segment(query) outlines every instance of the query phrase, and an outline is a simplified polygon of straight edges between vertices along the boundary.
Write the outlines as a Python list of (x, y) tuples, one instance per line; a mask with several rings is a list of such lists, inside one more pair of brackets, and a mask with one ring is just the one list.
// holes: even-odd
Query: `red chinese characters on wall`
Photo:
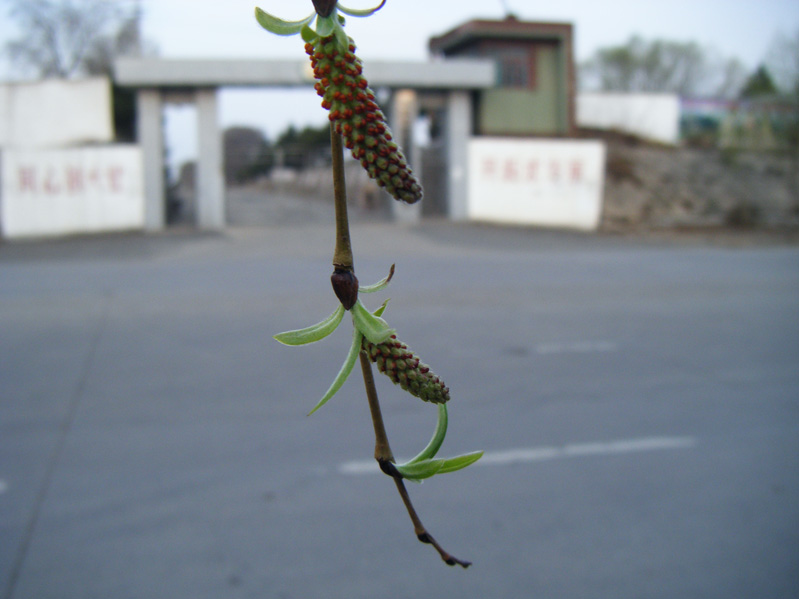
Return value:
[(585, 182), (585, 166), (581, 158), (556, 159), (520, 158), (512, 157), (486, 157), (481, 160), (480, 169), (481, 177), (485, 180), (496, 182), (513, 183), (548, 183), (555, 184), (559, 183), (578, 184)]
[(24, 164), (17, 167), (16, 185), (18, 193), (22, 194), (67, 195), (82, 195), (88, 193), (120, 193), (124, 191), (125, 167), (120, 165), (110, 165), (98, 167), (40, 165)]

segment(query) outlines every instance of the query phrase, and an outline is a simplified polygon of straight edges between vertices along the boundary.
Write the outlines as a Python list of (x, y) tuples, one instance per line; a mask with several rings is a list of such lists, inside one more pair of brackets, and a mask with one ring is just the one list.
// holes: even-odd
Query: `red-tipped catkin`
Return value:
[(305, 49), (311, 59), (314, 75), (317, 81), (315, 89), (322, 98), (322, 106), (329, 110), (329, 120), (334, 123), (335, 131), (343, 137), (346, 146), (379, 186), (383, 187), (396, 199), (412, 204), (422, 198), (422, 189), (409, 166), (400, 148), (392, 139), (392, 135), (382, 112), (375, 101), (374, 95), (362, 73), (362, 63), (354, 53), (355, 47), (350, 38), (349, 47), (345, 52), (333, 37), (320, 38), (313, 44), (306, 44)]
[(393, 382), (420, 399), (434, 403), (446, 403), (449, 399), (449, 389), (439, 377), (410, 350), (407, 345), (397, 340), (396, 336), (392, 336), (389, 340), (379, 344), (373, 344), (364, 337), (362, 343), (362, 350), (372, 362), (376, 363), (379, 371), (389, 377)]

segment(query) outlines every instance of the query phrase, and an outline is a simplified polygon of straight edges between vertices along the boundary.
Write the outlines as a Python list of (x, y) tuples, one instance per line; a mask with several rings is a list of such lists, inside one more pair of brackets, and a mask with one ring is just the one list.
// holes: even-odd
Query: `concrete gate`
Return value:
[[(145, 230), (156, 231), (165, 228), (164, 138), (161, 107), (168, 102), (190, 102), (196, 105), (198, 134), (197, 189), (197, 227), (204, 229), (219, 229), (225, 226), (225, 204), (222, 137), (218, 120), (217, 91), (220, 87), (262, 87), (311, 86), (314, 82), (309, 62), (288, 60), (199, 60), (136, 58), (121, 58), (115, 64), (115, 80), (118, 85), (136, 89), (138, 138), (144, 156)], [(466, 219), (467, 177), (467, 146), (473, 130), (475, 92), (494, 87), (496, 83), (495, 64), (490, 60), (457, 59), (428, 62), (371, 61), (364, 72), (374, 89), (389, 89), (393, 94), (387, 113), (398, 142), (406, 149), (415, 171), (419, 174), (419, 166), (413, 163), (412, 139), (404, 137), (399, 115), (413, 123), (421, 110), (443, 110), (445, 212), (450, 219), (461, 220)], [(392, 202), (395, 217), (402, 220), (414, 220), (420, 217), (420, 205), (408, 206)], [(415, 94), (416, 102), (406, 103), (403, 112), (394, 108), (398, 90), (410, 90)]]

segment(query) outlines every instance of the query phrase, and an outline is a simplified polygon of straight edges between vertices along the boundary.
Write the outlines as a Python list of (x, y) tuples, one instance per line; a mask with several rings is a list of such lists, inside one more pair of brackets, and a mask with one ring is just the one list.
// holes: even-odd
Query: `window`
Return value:
[(498, 61), (500, 82), (502, 87), (526, 88), (530, 86), (528, 65), (525, 57), (515, 56), (509, 56), (500, 56)]

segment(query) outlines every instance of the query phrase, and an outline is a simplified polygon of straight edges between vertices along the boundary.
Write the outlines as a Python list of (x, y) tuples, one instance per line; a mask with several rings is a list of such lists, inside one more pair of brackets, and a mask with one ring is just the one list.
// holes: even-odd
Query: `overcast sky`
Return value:
[[(348, 28), (364, 58), (403, 58), (425, 60), (428, 39), (472, 18), (503, 18), (505, 3), (520, 19), (571, 22), (576, 26), (576, 56), (582, 61), (599, 47), (623, 43), (636, 32), (644, 37), (696, 42), (713, 47), (726, 56), (736, 56), (752, 67), (760, 61), (776, 31), (793, 32), (799, 25), (799, 2), (791, 0), (558, 0), (389, 0), (380, 12), (368, 19), (349, 19)], [(302, 18), (311, 12), (311, 2), (306, 0), (142, 0), (145, 13), (145, 33), (157, 42), (163, 54), (169, 56), (269, 56), (292, 57), (299, 53), (297, 38), (282, 38), (266, 35), (253, 20), (254, 5), (289, 20)], [(350, 0), (346, 5), (353, 8), (364, 8), (376, 4), (377, 0)]]

